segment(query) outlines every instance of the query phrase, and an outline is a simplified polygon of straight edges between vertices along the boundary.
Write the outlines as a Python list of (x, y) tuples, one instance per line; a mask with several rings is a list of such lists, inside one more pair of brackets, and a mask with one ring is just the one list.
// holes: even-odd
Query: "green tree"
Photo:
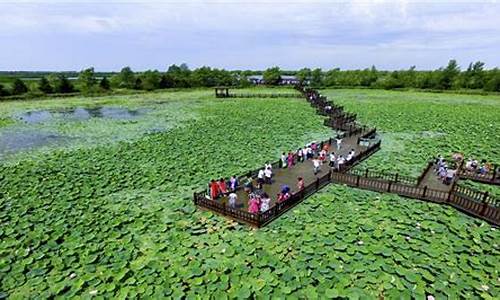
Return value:
[(28, 92), (28, 88), (22, 79), (16, 78), (13, 83), (12, 91), (12, 95), (20, 95), (24, 94)]
[(55, 84), (55, 92), (60, 93), (71, 93), (75, 91), (75, 89), (73, 85), (64, 74), (60, 74), (57, 79), (56, 83)]
[(486, 79), (486, 83), (484, 85), (483, 89), (486, 91), (491, 91), (500, 92), (500, 69), (496, 68), (488, 72), (488, 79)]
[(460, 68), (457, 63), (455, 59), (451, 59), (448, 64), (447, 67), (441, 70), (441, 74), (437, 88), (447, 89), (451, 88), (456, 78), (460, 73)]
[(311, 74), (311, 81), (310, 85), (314, 87), (319, 87), (323, 86), (323, 83), (324, 79), (322, 70), (319, 68), (317, 68), (313, 70)]
[(163, 74), (160, 79), (159, 86), (159, 88), (163, 89), (170, 88), (174, 87), (174, 81), (171, 75), (167, 74)]
[(94, 68), (88, 68), (83, 70), (82, 70), (79, 75), (78, 80), (80, 86), (83, 93), (88, 93), (93, 92), (95, 87), (97, 83), (97, 80), (95, 76)]
[(141, 77), (142, 83), (142, 89), (150, 91), (159, 88), (160, 82), (160, 73), (156, 70), (153, 71), (149, 70), (145, 72), (144, 72)]
[(135, 80), (135, 82), (133, 88), (133, 89), (138, 90), (142, 89), (142, 81), (140, 77), (137, 77)]
[(191, 72), (187, 64), (184, 63), (179, 66), (178, 66), (174, 64), (174, 65), (169, 66), (167, 73), (173, 79), (174, 83), (174, 87), (185, 88), (190, 87), (192, 86), (191, 73)]
[(53, 89), (49, 81), (46, 77), (41, 77), (40, 81), (38, 83), (38, 89), (42, 92), (46, 94), (48, 94), (53, 93)]
[(269, 68), (264, 71), (263, 74), (263, 79), (266, 84), (271, 85), (278, 85), (281, 79), (281, 72), (280, 68), (276, 66), (276, 67)]
[(111, 86), (109, 81), (105, 76), (100, 80), (99, 85), (99, 87), (103, 90), (107, 91), (110, 90)]
[(309, 80), (310, 80), (312, 74), (311, 69), (307, 68), (302, 68), (296, 73), (296, 77), (298, 81), (302, 84), (303, 84)]
[(127, 66), (127, 67), (122, 68), (120, 72), (112, 78), (112, 85), (116, 87), (132, 89), (135, 85), (136, 77), (134, 73), (131, 68)]
[(1, 84), (0, 85), (0, 97), (4, 96), (8, 96), (9, 94), (8, 90)]

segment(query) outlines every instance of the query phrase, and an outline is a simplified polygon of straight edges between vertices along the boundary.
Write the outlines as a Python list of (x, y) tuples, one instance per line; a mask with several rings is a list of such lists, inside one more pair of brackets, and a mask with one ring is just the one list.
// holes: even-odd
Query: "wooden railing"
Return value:
[(492, 169), (488, 172), (484, 174), (482, 174), (472, 171), (467, 170), (464, 165), (465, 164), (462, 164), (459, 171), (459, 176), (462, 178), (471, 180), (483, 183), (491, 184), (500, 185), (500, 171), (498, 166), (494, 165)]
[(486, 192), (482, 192), (454, 184), (449, 191), (444, 191), (431, 189), (426, 186), (422, 187), (414, 183), (419, 179), (412, 179), (409, 177), (404, 180), (396, 179), (391, 180), (388, 176), (384, 175), (380, 177), (376, 177), (374, 173), (366, 173), (356, 170), (351, 170), (347, 172), (341, 173), (336, 172), (332, 173), (332, 182), (346, 184), (350, 186), (373, 191), (394, 193), (402, 196), (451, 205), (464, 212), (482, 219), (495, 225), (500, 225), (500, 200), (491, 196)]

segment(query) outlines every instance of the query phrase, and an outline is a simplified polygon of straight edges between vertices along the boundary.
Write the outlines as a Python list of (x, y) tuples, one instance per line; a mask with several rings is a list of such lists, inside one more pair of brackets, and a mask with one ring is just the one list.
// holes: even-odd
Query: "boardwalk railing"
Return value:
[(482, 174), (477, 172), (478, 171), (470, 171), (465, 168), (464, 164), (462, 164), (459, 171), (459, 176), (462, 178), (471, 180), (483, 183), (491, 184), (500, 185), (500, 171), (498, 166), (494, 165), (493, 164), (493, 168), (486, 173)]
[(408, 177), (403, 180), (394, 176), (392, 180), (385, 174), (379, 177), (375, 176), (377, 174), (364, 171), (351, 170), (344, 173), (332, 173), (332, 182), (346, 184), (353, 187), (379, 192), (386, 192), (395, 193), (402, 196), (451, 205), (464, 212), (496, 225), (500, 225), (500, 200), (493, 197), (487, 193), (478, 191), (465, 187), (454, 184), (449, 192), (445, 191), (431, 189), (426, 186), (421, 187), (414, 183), (419, 180)]

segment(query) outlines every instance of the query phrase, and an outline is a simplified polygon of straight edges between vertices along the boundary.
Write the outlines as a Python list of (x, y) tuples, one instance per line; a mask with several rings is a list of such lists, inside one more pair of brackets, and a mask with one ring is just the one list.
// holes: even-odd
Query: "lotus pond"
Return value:
[[(280, 152), (295, 148), (312, 139), (323, 139), (332, 133), (322, 125), (322, 120), (305, 101), (298, 99), (263, 99), (215, 100), (211, 90), (192, 90), (106, 98), (82, 98), (0, 103), (0, 130), (18, 127), (49, 131), (80, 140), (7, 154), (0, 165), (0, 298), (97, 297), (111, 298), (160, 297), (203, 299), (209, 294), (214, 298), (373, 298), (422, 298), (429, 294), (437, 298), (498, 298), (500, 287), (500, 232), (488, 224), (471, 218), (451, 208), (394, 196), (331, 185), (265, 228), (255, 230), (192, 207), (192, 191), (202, 189), (210, 178), (242, 173), (278, 156)], [(499, 97), (465, 96), (356, 90), (326, 90), (327, 95), (334, 97), (366, 123), (376, 126), (383, 132), (382, 150), (364, 164), (382, 170), (395, 165), (408, 174), (423, 169), (426, 160), (437, 152), (455, 151), (457, 147), (465, 152), (498, 161), (498, 143), (490, 134), (499, 132), (500, 102)], [(60, 119), (26, 125), (11, 117), (25, 112), (95, 106), (118, 106), (128, 110), (151, 109), (136, 118), (124, 120), (101, 118), (67, 121)], [(434, 111), (443, 113), (447, 118), (431, 117)], [(150, 131), (151, 126), (161, 126), (162, 130)]]

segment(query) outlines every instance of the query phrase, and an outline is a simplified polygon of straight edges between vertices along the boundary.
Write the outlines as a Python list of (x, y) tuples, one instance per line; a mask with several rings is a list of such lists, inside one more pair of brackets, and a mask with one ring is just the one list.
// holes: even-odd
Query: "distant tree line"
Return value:
[[(294, 75), (301, 82), (316, 87), (361, 87), (383, 89), (418, 89), (441, 90), (455, 90), (468, 89), (500, 92), (500, 72), (498, 68), (486, 70), (483, 62), (470, 63), (466, 69), (462, 71), (455, 60), (450, 60), (446, 66), (433, 71), (417, 71), (414, 66), (406, 70), (390, 71), (377, 70), (374, 66), (361, 70), (341, 70), (337, 68), (325, 71), (318, 68), (314, 69), (304, 68), (297, 71), (284, 71), (277, 67), (269, 68), (263, 72), (257, 71), (230, 71), (222, 69), (203, 67), (192, 70), (185, 64), (177, 65), (171, 65), (164, 73), (157, 70), (150, 70), (143, 72), (135, 72), (129, 67), (124, 67), (119, 73), (96, 73), (93, 68), (87, 68), (76, 74), (77, 80), (70, 80), (67, 74), (74, 75), (70, 72), (59, 73), (39, 72), (40, 79), (28, 85), (25, 81), (16, 77), (9, 88), (0, 83), (0, 96), (22, 95), (29, 93), (34, 95), (47, 94), (66, 94), (70, 93), (95, 94), (106, 93), (116, 90), (124, 89), (152, 91), (158, 89), (227, 86), (249, 86), (248, 76), (262, 74), (267, 85), (278, 85), (282, 75)], [(8, 72), (0, 72), (0, 78), (3, 74), (14, 75)]]

